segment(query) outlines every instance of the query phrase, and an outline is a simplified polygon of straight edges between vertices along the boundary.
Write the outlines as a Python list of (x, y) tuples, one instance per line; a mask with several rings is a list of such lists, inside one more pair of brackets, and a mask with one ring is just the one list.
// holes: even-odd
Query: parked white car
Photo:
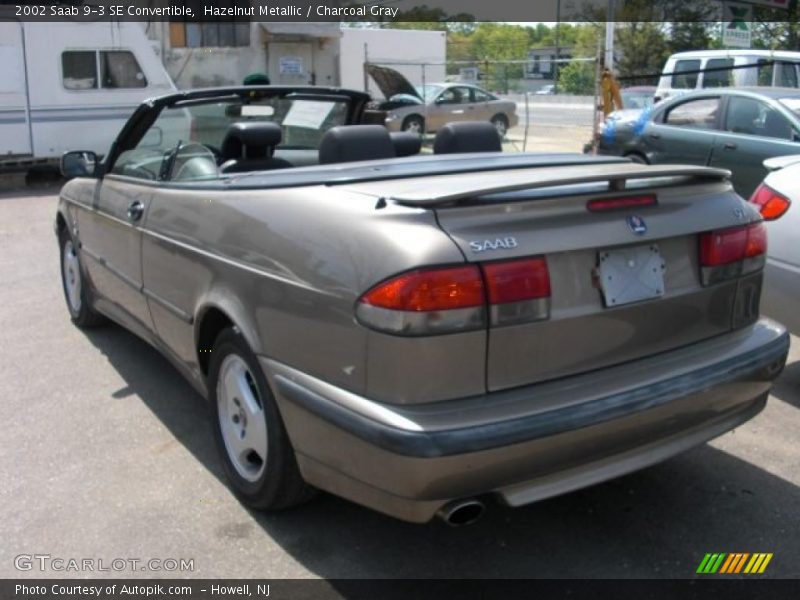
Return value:
[(793, 334), (800, 335), (800, 254), (800, 235), (800, 155), (774, 157), (763, 162), (770, 172), (751, 198), (751, 202), (758, 204), (763, 217), (767, 220), (768, 236), (768, 256), (762, 301), (762, 313), (783, 322)]

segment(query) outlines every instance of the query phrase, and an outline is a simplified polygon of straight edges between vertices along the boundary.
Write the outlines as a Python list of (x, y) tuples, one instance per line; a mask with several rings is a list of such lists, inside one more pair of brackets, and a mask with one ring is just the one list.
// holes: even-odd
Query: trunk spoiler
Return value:
[(617, 163), (609, 164), (537, 168), (517, 170), (505, 170), (441, 176), (421, 186), (419, 180), (397, 181), (394, 190), (386, 194), (384, 198), (403, 205), (421, 207), (433, 207), (491, 194), (607, 181), (609, 191), (623, 191), (628, 180), (680, 177), (698, 181), (725, 181), (732, 175), (728, 170), (696, 166), (674, 165), (649, 166), (636, 164)]

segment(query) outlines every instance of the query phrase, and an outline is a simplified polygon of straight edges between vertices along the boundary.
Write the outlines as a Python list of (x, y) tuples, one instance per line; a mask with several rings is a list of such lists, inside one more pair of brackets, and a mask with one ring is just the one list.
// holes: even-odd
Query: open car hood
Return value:
[(368, 73), (376, 83), (384, 96), (387, 100), (398, 94), (405, 94), (423, 100), (415, 88), (402, 74), (395, 70), (390, 68), (367, 63), (366, 68)]

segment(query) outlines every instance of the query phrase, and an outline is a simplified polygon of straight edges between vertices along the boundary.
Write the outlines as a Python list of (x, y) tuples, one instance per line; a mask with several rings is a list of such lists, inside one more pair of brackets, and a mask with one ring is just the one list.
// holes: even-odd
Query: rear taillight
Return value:
[(369, 290), (359, 299), (356, 310), (357, 319), (372, 328), (403, 335), (421, 335), (469, 330), (486, 327), (486, 304), (483, 279), (477, 265), (416, 270), (402, 274), (381, 283)]
[(476, 265), (422, 269), (401, 274), (377, 285), (365, 293), (357, 302), (356, 315), (359, 322), (372, 328), (400, 335), (426, 335), (483, 329), (489, 324), (498, 326), (549, 318), (550, 279), (545, 257), (536, 257), (517, 260), (500, 261)]
[(650, 194), (642, 195), (612, 198), (601, 198), (589, 200), (586, 206), (590, 212), (601, 212), (651, 206), (657, 206), (657, 199), (655, 195)]
[(762, 216), (766, 220), (774, 220), (780, 218), (788, 210), (791, 203), (788, 199), (763, 183), (755, 190), (749, 201), (757, 206)]
[(746, 226), (702, 233), (699, 238), (700, 246), (699, 250), (702, 281), (705, 286), (743, 275), (763, 268), (767, 249), (766, 227), (760, 222)]
[(549, 315), (551, 289), (547, 263), (544, 257), (487, 263), (482, 265), (485, 278), (490, 309), (490, 324), (495, 325), (508, 325), (528, 321), (546, 319)]

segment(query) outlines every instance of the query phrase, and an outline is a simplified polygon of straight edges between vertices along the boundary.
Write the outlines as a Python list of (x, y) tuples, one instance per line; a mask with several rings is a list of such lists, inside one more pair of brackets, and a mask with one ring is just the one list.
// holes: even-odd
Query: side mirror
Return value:
[(70, 151), (64, 153), (61, 158), (60, 167), (61, 174), (66, 178), (83, 177), (98, 177), (98, 171), (99, 161), (95, 152), (91, 151)]

